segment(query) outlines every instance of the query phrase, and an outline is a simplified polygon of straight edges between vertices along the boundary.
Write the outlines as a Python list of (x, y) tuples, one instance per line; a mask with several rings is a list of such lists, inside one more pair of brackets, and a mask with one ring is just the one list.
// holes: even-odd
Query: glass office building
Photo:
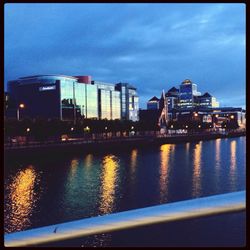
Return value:
[(102, 82), (98, 81), (92, 81), (92, 84), (98, 88), (98, 106), (99, 118), (102, 119), (106, 119), (110, 120), (121, 119), (121, 111), (120, 98), (121, 96), (120, 91), (116, 91), (115, 89), (115, 85), (111, 83)]
[(135, 88), (128, 84), (123, 84), (119, 90), (119, 85), (97, 81), (91, 81), (91, 76), (75, 76), (77, 77), (60, 75), (36, 75), (34, 76), (23, 77), (13, 81), (8, 81), (8, 90), (12, 98), (15, 102), (15, 108), (18, 109), (19, 104), (24, 103), (25, 107), (22, 111), (22, 118), (28, 117), (33, 118), (43, 117), (44, 118), (55, 118), (63, 120), (74, 120), (74, 121), (86, 118), (97, 119), (122, 119), (138, 120), (139, 99)]
[(178, 106), (181, 108), (191, 108), (196, 105), (195, 97), (201, 95), (201, 93), (197, 91), (197, 85), (193, 83), (188, 79), (185, 79), (180, 86), (179, 95), (179, 101)]
[(59, 75), (35, 75), (37, 76), (32, 76), (20, 78), (17, 80), (8, 82), (8, 88), (16, 103), (16, 108), (21, 103), (25, 104), (25, 107), (22, 111), (23, 117), (38, 118), (38, 117), (49, 118), (58, 118), (62, 120), (75, 120), (85, 118), (98, 118), (97, 99), (97, 87), (92, 85), (79, 82), (77, 78), (75, 77)]
[(116, 83), (116, 89), (121, 92), (121, 97), (120, 101), (121, 103), (121, 118), (127, 120), (138, 121), (139, 119), (139, 97), (138, 95), (135, 87), (127, 83), (118, 83), (117, 85)]

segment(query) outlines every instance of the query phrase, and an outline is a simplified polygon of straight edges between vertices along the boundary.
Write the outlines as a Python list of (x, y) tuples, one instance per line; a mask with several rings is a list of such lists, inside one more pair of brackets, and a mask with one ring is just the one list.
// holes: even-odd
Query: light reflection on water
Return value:
[(221, 167), (221, 139), (219, 138), (215, 140), (215, 183), (217, 191), (219, 187), (218, 184), (219, 186), (219, 182)]
[(117, 172), (119, 165), (119, 160), (116, 156), (112, 155), (108, 155), (103, 158), (102, 166), (103, 164), (103, 169), (101, 179), (101, 189), (100, 200), (101, 198), (99, 210), (101, 214), (105, 214), (113, 212), (114, 208), (114, 203), (116, 187), (117, 176)]
[(160, 164), (160, 177), (159, 181), (160, 187), (160, 203), (164, 203), (167, 201), (168, 197), (168, 192), (169, 176), (170, 166), (169, 162), (170, 160), (171, 152), (173, 152), (175, 148), (175, 145), (173, 144), (163, 144), (165, 145), (161, 145), (160, 150), (161, 151), (160, 154), (161, 159)]
[(39, 193), (35, 189), (35, 185), (39, 183), (39, 177), (32, 165), (30, 165), (24, 169), (17, 172), (12, 181), (7, 188), (8, 193), (7, 198), (10, 201), (6, 204), (6, 208), (8, 211), (8, 216), (5, 217), (5, 228), (7, 232), (15, 230), (16, 231), (24, 230), (26, 228), (31, 225), (30, 217), (32, 216), (32, 213), (36, 205), (36, 203), (39, 198)]
[(234, 139), (232, 142), (231, 140), (230, 147), (230, 174), (229, 172), (230, 180), (231, 190), (234, 190), (236, 186), (236, 177), (237, 179), (236, 172), (236, 165), (237, 167), (236, 158), (236, 142)]
[[(17, 231), (36, 226), (36, 221), (40, 221), (42, 225), (46, 225), (88, 217), (100, 215), (137, 207), (168, 202), (172, 202), (181, 197), (186, 199), (214, 194), (240, 190), (244, 189), (245, 179), (245, 154), (245, 138), (236, 139), (219, 139), (208, 142), (173, 144), (166, 144), (159, 147), (154, 147), (145, 150), (140, 148), (112, 154), (103, 153), (82, 155), (67, 158), (60, 161), (54, 160), (57, 164), (47, 165), (41, 162), (39, 167), (43, 169), (43, 173), (37, 171), (37, 164), (27, 165), (21, 170), (12, 166), (14, 172), (5, 176), (6, 181), (5, 210), (5, 232)], [(49, 221), (44, 221), (40, 213), (48, 214), (53, 210), (61, 221), (54, 221), (54, 216), (46, 217)], [(48, 204), (50, 199), (41, 200), (41, 196), (38, 190), (46, 186), (46, 191), (42, 197), (51, 197), (54, 205)], [(104, 235), (97, 239), (104, 244), (109, 238)], [(144, 199), (150, 199), (149, 203)], [(55, 170), (51, 173), (52, 167)], [(52, 175), (52, 178), (47, 178)]]
[(195, 145), (193, 156), (193, 176), (192, 183), (193, 181), (192, 196), (195, 197), (199, 197), (201, 194), (201, 167), (202, 163), (201, 159), (202, 145), (202, 141), (199, 142), (199, 143)]

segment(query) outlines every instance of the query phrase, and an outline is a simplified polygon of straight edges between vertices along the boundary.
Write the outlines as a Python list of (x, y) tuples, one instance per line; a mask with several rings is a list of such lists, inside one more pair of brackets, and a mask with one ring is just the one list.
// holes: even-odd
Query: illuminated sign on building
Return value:
[(56, 89), (56, 85), (50, 85), (52, 86), (47, 86), (39, 87), (39, 91), (45, 91), (52, 90)]

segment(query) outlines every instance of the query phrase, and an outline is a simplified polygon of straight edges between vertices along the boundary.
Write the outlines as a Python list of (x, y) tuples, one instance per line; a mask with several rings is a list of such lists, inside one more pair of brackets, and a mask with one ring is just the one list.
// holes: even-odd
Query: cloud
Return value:
[[(231, 98), (232, 93), (239, 96), (245, 96), (245, 76), (245, 4), (119, 4), (5, 4), (5, 85), (8, 80), (27, 75), (55, 73), (73, 75), (92, 75), (92, 78), (109, 82), (117, 82), (121, 81), (130, 82), (136, 86), (141, 97), (140, 107), (145, 107), (147, 99), (154, 95), (160, 96), (161, 91), (180, 84), (183, 79), (189, 78), (196, 82), (201, 92), (210, 92), (219, 98)], [(240, 98), (234, 105), (244, 105)]]

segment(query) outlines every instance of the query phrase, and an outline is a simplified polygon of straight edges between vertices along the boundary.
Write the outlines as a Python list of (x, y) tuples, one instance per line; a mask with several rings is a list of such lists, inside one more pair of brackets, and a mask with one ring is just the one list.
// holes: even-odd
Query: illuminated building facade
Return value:
[(107, 120), (113, 119), (113, 120), (117, 119), (121, 119), (121, 103), (120, 98), (121, 94), (120, 91), (116, 91), (115, 89), (115, 85), (111, 83), (107, 83), (98, 81), (92, 81), (92, 85), (97, 86), (98, 92), (98, 114), (100, 119), (109, 119)]
[(147, 103), (147, 109), (150, 110), (158, 110), (159, 108), (159, 97), (158, 99), (155, 95), (154, 97), (150, 99)]
[(197, 91), (197, 85), (193, 83), (188, 79), (185, 79), (180, 86), (179, 96), (179, 100), (178, 105), (180, 108), (191, 108), (197, 105), (196, 98), (194, 98), (201, 95), (201, 93)]
[(116, 90), (120, 91), (121, 95), (121, 118), (125, 120), (139, 121), (139, 97), (137, 93), (136, 88), (128, 83), (117, 83), (116, 86)]
[(219, 107), (219, 102), (217, 102), (215, 97), (211, 96), (207, 91), (204, 95), (199, 96), (197, 101), (199, 105), (199, 106), (204, 107)]
[(95, 119), (123, 119), (138, 120), (138, 111), (139, 109), (138, 96), (135, 88), (128, 84), (124, 84), (121, 89), (119, 84), (114, 84), (97, 81), (91, 81), (91, 76), (75, 76), (53, 75), (36, 75), (34, 76), (22, 77), (16, 80), (8, 82), (8, 90), (15, 103), (14, 109), (17, 111), (20, 104), (25, 104), (25, 108), (21, 109), (20, 116), (22, 118), (46, 118), (48, 119), (55, 118), (63, 120), (74, 120), (74, 121), (86, 118)]

